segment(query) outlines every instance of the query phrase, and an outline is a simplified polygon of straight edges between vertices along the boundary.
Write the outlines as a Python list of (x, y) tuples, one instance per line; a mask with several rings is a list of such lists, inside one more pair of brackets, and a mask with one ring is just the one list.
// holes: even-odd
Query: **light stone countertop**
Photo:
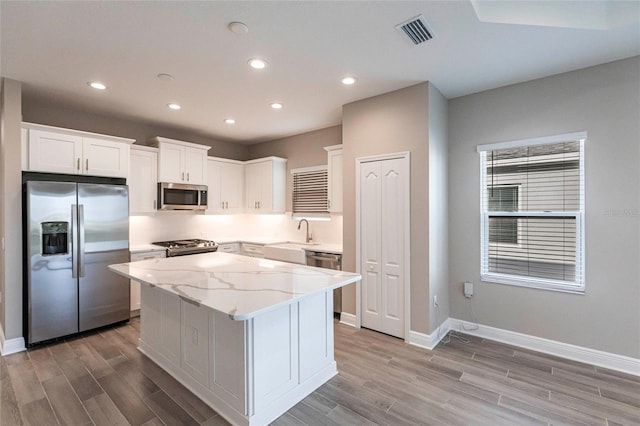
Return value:
[(130, 253), (140, 253), (156, 251), (162, 251), (166, 250), (166, 248), (161, 246), (150, 244), (137, 244), (135, 245), (131, 245), (129, 249)]
[(362, 277), (358, 274), (225, 253), (216, 252), (184, 256), (146, 260), (135, 262), (110, 265), (109, 269), (119, 274), (177, 295), (189, 302), (204, 306), (229, 315), (234, 320), (243, 321), (285, 305), (293, 303), (303, 298), (359, 281)]

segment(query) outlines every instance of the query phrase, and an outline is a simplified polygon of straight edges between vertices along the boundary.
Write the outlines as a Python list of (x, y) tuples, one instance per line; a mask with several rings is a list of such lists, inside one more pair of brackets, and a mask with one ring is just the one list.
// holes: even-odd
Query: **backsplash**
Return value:
[[(264, 238), (303, 242), (305, 238), (305, 224), (298, 230), (298, 221), (291, 220), (291, 213), (268, 215), (201, 215), (190, 212), (171, 211), (161, 212), (148, 216), (130, 216), (130, 245), (146, 244), (151, 242), (189, 238), (198, 238), (216, 240), (232, 238)], [(314, 241), (325, 243), (342, 243), (342, 232), (343, 222), (342, 215), (331, 215), (331, 221), (309, 221), (310, 229)]]

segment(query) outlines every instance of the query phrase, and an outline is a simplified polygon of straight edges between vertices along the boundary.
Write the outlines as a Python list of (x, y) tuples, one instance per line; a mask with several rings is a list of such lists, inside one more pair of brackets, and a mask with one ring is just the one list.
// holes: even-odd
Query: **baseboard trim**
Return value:
[(356, 315), (345, 312), (340, 313), (340, 323), (343, 324), (353, 327), (356, 327), (357, 322), (356, 319), (357, 319)]
[(411, 330), (410, 329), (408, 343), (412, 345), (424, 348), (431, 350), (437, 346), (441, 339), (445, 337), (450, 329), (450, 320), (446, 319), (435, 331), (430, 334), (426, 334)]
[(0, 327), (0, 356), (4, 356), (19, 352), (26, 350), (25, 341), (23, 337), (11, 339), (5, 339), (4, 331), (2, 327)]
[[(630, 374), (640, 376), (640, 359), (620, 355), (551, 340), (511, 331), (478, 324), (475, 330), (476, 324), (457, 319), (449, 318), (449, 330), (452, 330), (528, 349), (573, 360)], [(441, 331), (441, 335), (447, 334)]]

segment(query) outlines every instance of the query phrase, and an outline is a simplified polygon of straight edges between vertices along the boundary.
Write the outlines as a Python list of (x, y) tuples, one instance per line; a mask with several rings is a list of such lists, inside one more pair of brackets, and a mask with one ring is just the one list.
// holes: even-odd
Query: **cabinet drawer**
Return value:
[(164, 250), (153, 251), (147, 252), (133, 253), (130, 254), (130, 261), (132, 262), (150, 259), (159, 258), (165, 258), (166, 256), (166, 250), (162, 249)]
[(238, 243), (222, 243), (224, 244), (219, 244), (218, 249), (218, 251), (222, 252), (231, 253), (239, 253), (240, 251), (240, 244)]
[(254, 255), (262, 257), (264, 254), (264, 245), (246, 243), (242, 243), (242, 252), (250, 255)]

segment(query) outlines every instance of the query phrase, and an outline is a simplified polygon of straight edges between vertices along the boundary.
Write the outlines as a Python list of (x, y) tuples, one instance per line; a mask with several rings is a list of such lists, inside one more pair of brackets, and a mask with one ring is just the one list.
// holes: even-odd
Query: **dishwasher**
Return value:
[[(310, 250), (306, 250), (306, 265), (336, 270), (342, 270), (342, 255), (340, 254), (317, 251)], [(336, 288), (333, 293), (333, 304), (334, 314), (340, 314), (342, 311), (342, 288)]]

